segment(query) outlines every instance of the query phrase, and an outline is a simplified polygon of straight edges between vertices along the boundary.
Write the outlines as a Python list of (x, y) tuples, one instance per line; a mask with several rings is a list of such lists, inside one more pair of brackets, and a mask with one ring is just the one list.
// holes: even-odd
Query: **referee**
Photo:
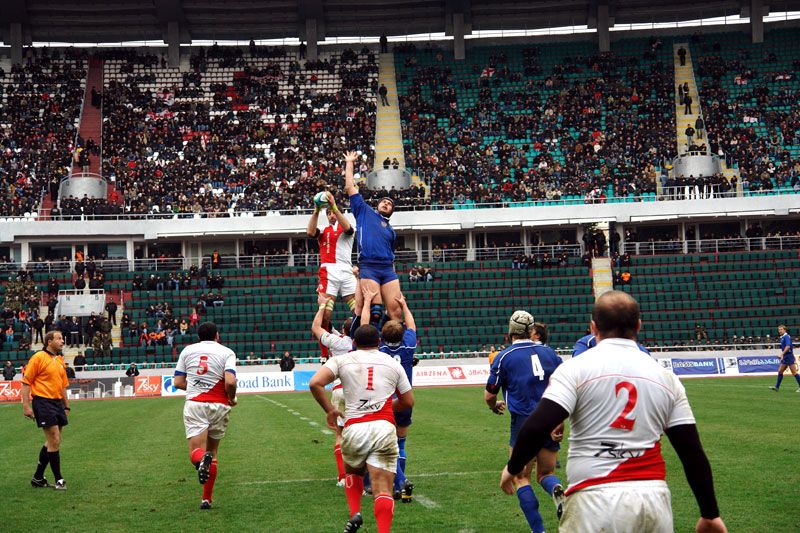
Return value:
[[(42, 428), (45, 436), (46, 444), (41, 448), (36, 471), (31, 481), (32, 486), (38, 488), (52, 487), (58, 490), (66, 490), (67, 486), (61, 474), (59, 449), (61, 438), (62, 427), (68, 424), (66, 413), (70, 408), (66, 393), (68, 382), (63, 358), (61, 354), (64, 344), (64, 340), (60, 331), (55, 330), (47, 333), (44, 338), (45, 349), (34, 354), (26, 367), (23, 378), (22, 394), (23, 416), (36, 420), (37, 426)], [(56, 481), (55, 485), (50, 485), (44, 477), (44, 472), (49, 463)]]

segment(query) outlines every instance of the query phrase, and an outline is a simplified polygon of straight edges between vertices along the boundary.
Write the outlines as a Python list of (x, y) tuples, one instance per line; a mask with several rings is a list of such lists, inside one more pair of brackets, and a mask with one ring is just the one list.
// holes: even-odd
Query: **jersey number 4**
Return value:
[(637, 391), (635, 385), (629, 382), (622, 381), (616, 384), (615, 391), (618, 397), (621, 389), (627, 390), (628, 400), (621, 413), (610, 425), (610, 427), (629, 431), (633, 430), (635, 422), (635, 418), (626, 418), (635, 407), (637, 400)]
[(533, 375), (539, 378), (540, 381), (543, 381), (545, 376), (545, 372), (537, 354), (531, 355), (531, 360)]

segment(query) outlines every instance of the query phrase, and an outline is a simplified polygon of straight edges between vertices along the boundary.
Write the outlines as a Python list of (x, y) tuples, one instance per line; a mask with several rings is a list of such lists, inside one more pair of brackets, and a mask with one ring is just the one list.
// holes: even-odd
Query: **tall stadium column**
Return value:
[(167, 24), (167, 37), (168, 55), (167, 53), (168, 64), (170, 68), (179, 68), (180, 64), (180, 27), (178, 21), (169, 21)]
[(607, 0), (601, 0), (597, 6), (597, 24), (598, 48), (600, 52), (606, 52), (610, 51), (610, 15)]
[[(393, 185), (398, 189), (406, 189), (410, 185), (407, 178), (399, 105), (394, 53), (380, 53), (379, 64), (378, 85), (386, 87), (388, 105), (383, 105), (379, 97), (376, 102), (375, 148), (374, 171), (368, 174), (368, 186), (372, 189), (379, 189), (384, 185), (388, 191)], [(384, 164), (385, 160), (393, 161), (397, 160), (399, 168), (395, 169), (389, 164), (387, 169)]]
[(19, 22), (11, 22), (9, 29), (9, 39), (11, 47), (11, 64), (22, 63), (22, 55), (23, 37), (22, 24)]
[(763, 43), (764, 35), (763, 6), (763, 0), (750, 0), (750, 21), (751, 37), (752, 43)]
[(454, 48), (454, 59), (461, 61), (465, 59), (465, 28), (464, 13), (455, 13), (453, 16), (453, 26)]
[(306, 55), (308, 60), (314, 61), (318, 59), (318, 25), (316, 19), (305, 19), (305, 34), (307, 45)]
[(134, 243), (133, 239), (126, 239), (126, 254), (125, 256), (127, 260), (128, 264), (128, 271), (134, 271), (135, 269), (134, 263), (135, 257), (135, 250)]

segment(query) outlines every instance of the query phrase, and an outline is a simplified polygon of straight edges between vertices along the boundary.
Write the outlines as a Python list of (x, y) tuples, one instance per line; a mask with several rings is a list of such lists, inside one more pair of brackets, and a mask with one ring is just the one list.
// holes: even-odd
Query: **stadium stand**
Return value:
[(617, 42), (613, 53), (597, 54), (591, 43), (576, 42), (527, 46), (518, 45), (474, 48), (463, 63), (445, 57), (444, 51), (403, 48), (396, 58), (407, 163), (431, 184), (431, 202), (459, 206), (496, 202), (518, 205), (549, 204), (559, 200), (575, 203), (631, 200), (634, 195), (655, 199), (655, 180), (662, 166), (675, 155), (672, 68), (671, 50), (660, 41), (637, 39)]
[(772, 29), (763, 43), (753, 44), (746, 35), (738, 33), (713, 34), (693, 39), (692, 50), (698, 58), (697, 73), (700, 84), (700, 94), (712, 151), (723, 153), (729, 165), (736, 165), (741, 173), (745, 195), (770, 195), (800, 192), (800, 120), (797, 115), (797, 99), (800, 83), (797, 72), (800, 67), (800, 32), (796, 29)]
[(116, 180), (125, 200), (126, 210), (132, 213), (159, 212), (227, 213), (237, 211), (309, 208), (311, 195), (326, 186), (327, 180), (339, 180), (341, 154), (346, 147), (364, 152), (363, 173), (371, 162), (374, 135), (377, 70), (375, 55), (370, 49), (322, 54), (317, 62), (302, 60), (296, 53), (284, 49), (255, 47), (249, 49), (212, 47), (193, 54), (190, 73), (169, 67), (155, 56), (122, 51), (105, 54), (105, 83), (104, 174)]
[[(28, 49), (23, 64), (14, 64), (8, 72), (0, 67), (0, 150), (0, 216), (33, 217), (38, 213), (42, 199), (53, 204), (61, 179), (69, 175), (77, 142), (77, 130), (86, 77), (86, 52), (69, 49), (62, 51), (43, 49)], [(41, 194), (49, 189), (51, 196)]]

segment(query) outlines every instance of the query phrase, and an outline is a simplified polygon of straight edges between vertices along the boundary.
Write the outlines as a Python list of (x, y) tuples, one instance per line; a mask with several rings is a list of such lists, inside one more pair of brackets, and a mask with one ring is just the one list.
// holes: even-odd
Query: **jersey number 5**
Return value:
[(197, 373), (197, 375), (203, 375), (208, 372), (209, 367), (208, 366), (208, 356), (204, 355), (199, 357), (199, 363)]
[(621, 388), (627, 390), (628, 400), (621, 413), (610, 425), (610, 427), (629, 431), (633, 430), (635, 422), (635, 418), (625, 418), (635, 407), (637, 400), (637, 390), (633, 383), (623, 381), (616, 384), (615, 391), (617, 396), (619, 395)]

